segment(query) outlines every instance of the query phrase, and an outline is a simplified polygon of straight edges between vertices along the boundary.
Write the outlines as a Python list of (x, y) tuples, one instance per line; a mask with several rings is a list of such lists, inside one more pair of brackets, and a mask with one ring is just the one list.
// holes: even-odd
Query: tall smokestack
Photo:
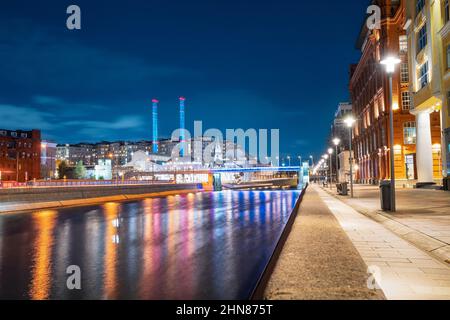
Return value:
[(185, 149), (184, 151), (185, 145), (185, 135), (184, 131), (185, 127), (185, 97), (181, 97), (179, 98), (180, 104), (180, 140), (181, 144), (180, 155), (182, 157), (184, 157)]
[(153, 99), (152, 102), (152, 109), (153, 129), (153, 139), (152, 141), (153, 153), (158, 153), (159, 146), (158, 135), (158, 105), (159, 101), (157, 99)]

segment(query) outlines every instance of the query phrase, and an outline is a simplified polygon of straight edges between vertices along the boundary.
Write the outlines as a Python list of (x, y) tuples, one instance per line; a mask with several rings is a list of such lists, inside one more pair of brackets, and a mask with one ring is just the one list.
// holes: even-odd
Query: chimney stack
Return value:
[(160, 102), (156, 99), (152, 99), (152, 109), (153, 129), (153, 139), (152, 141), (153, 153), (157, 154), (159, 149), (158, 132), (158, 104)]

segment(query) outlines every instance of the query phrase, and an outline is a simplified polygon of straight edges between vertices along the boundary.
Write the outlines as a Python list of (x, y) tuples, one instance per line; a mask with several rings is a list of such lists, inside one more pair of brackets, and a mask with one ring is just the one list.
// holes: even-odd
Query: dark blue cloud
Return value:
[[(348, 65), (359, 57), (352, 47), (365, 11), (365, 0), (308, 2), (295, 0), (252, 1), (248, 0), (189, 1), (145, 0), (128, 1), (75, 1), (82, 8), (82, 31), (70, 31), (65, 28), (65, 8), (74, 1), (44, 1), (34, 2), (17, 0), (0, 4), (0, 113), (8, 113), (10, 122), (0, 121), (0, 126), (30, 126), (43, 128), (44, 134), (63, 142), (107, 139), (135, 139), (150, 138), (151, 128), (150, 102), (152, 97), (159, 97), (161, 133), (167, 137), (177, 126), (177, 96), (187, 96), (187, 119), (190, 127), (194, 120), (203, 120), (206, 127), (224, 128), (280, 128), (282, 153), (299, 154), (322, 153), (334, 110), (339, 101), (348, 99)], [(26, 123), (19, 121), (24, 112), (32, 115)], [(19, 119), (12, 119), (15, 113)]]

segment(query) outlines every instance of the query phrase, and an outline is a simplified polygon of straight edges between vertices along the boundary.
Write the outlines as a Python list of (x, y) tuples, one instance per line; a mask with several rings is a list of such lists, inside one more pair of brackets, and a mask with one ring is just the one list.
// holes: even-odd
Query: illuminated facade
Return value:
[(56, 175), (56, 162), (57, 144), (53, 142), (49, 141), (41, 141), (41, 179), (54, 179)]
[(152, 110), (153, 130), (153, 153), (157, 154), (159, 150), (158, 145), (159, 144), (158, 137), (158, 105), (159, 101), (157, 99), (153, 99), (152, 102)]
[(450, 172), (450, 120), (449, 115), (450, 101), (450, 13), (448, 0), (412, 0), (407, 2), (405, 28), (408, 34), (409, 52), (409, 69), (411, 73), (410, 84), (412, 95), (412, 113), (416, 115), (418, 132), (417, 131), (419, 181), (425, 183), (438, 182), (442, 176), (447, 176)]
[(180, 104), (180, 142), (182, 143), (180, 151), (180, 156), (183, 157), (184, 157), (185, 151), (185, 145), (186, 141), (184, 129), (185, 129), (185, 100), (187, 100), (183, 97), (181, 97), (179, 98)]
[(35, 179), (40, 179), (41, 153), (41, 135), (39, 130), (26, 131), (16, 130), (17, 131), (0, 129), (0, 181), (12, 181), (23, 182)]
[[(353, 103), (353, 113), (357, 121), (354, 127), (353, 139), (355, 163), (357, 168), (356, 180), (362, 183), (377, 183), (381, 180), (390, 178), (389, 108), (393, 107), (394, 119), (394, 128), (395, 176), (397, 180), (413, 184), (417, 180), (416, 157), (416, 131), (415, 118), (410, 112), (409, 76), (408, 67), (408, 47), (405, 30), (403, 29), (405, 22), (405, 10), (404, 1), (383, 0), (372, 3), (381, 6), (382, 12), (381, 29), (369, 30), (364, 23), (357, 42), (357, 47), (363, 52), (359, 63), (351, 67), (350, 91)], [(387, 74), (380, 62), (387, 55), (395, 55), (402, 59), (393, 76), (393, 104), (389, 107), (389, 87)]]

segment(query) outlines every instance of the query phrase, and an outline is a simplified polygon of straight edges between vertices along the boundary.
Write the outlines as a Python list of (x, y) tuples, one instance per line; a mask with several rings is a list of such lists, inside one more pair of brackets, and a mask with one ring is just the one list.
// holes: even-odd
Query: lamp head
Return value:
[(395, 72), (395, 66), (401, 62), (402, 61), (398, 58), (393, 56), (388, 56), (380, 62), (383, 66), (384, 65), (388, 74), (391, 74)]
[(329, 155), (333, 154), (333, 149), (331, 148), (328, 149), (328, 153)]
[(353, 116), (348, 116), (350, 117), (347, 117), (344, 121), (349, 128), (353, 127), (353, 126), (356, 121)]
[(333, 141), (334, 145), (337, 146), (340, 144), (341, 140), (338, 138), (334, 138)]

